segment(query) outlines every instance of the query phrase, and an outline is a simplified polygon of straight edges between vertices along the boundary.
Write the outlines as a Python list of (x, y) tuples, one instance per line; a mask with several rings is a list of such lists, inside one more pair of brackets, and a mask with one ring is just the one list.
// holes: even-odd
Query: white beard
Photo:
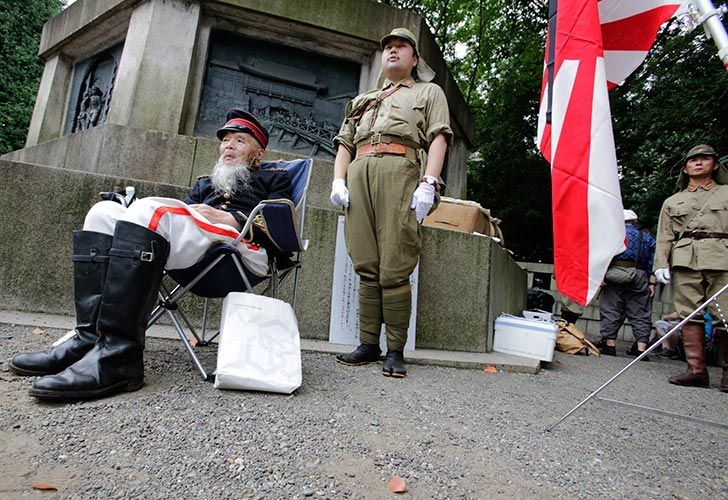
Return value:
[(249, 163), (245, 162), (238, 162), (234, 165), (225, 165), (221, 156), (217, 161), (210, 177), (211, 183), (215, 190), (232, 193), (238, 186), (241, 190), (246, 191), (250, 189), (251, 176)]

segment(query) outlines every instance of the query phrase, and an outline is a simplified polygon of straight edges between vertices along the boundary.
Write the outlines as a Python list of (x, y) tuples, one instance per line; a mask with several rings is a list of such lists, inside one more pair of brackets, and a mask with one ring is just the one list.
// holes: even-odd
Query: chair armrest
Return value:
[(245, 238), (245, 235), (249, 234), (253, 225), (253, 221), (258, 214), (262, 212), (264, 206), (264, 202), (261, 202), (255, 207), (253, 209), (250, 213), (245, 224), (241, 230), (239, 236), (229, 244), (237, 245), (241, 240)]

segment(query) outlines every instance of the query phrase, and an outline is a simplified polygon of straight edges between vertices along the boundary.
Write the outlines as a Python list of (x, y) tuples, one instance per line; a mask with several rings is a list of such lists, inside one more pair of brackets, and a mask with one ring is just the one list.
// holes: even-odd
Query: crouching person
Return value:
[[(16, 355), (9, 365), (17, 374), (43, 376), (32, 387), (30, 395), (41, 400), (68, 401), (97, 398), (140, 389), (144, 382), (143, 354), (147, 324), (156, 303), (164, 269), (185, 269), (199, 261), (211, 245), (221, 242), (232, 242), (240, 233), (251, 210), (264, 199), (291, 199), (291, 181), (286, 171), (259, 169), (268, 141), (268, 133), (253, 115), (243, 110), (233, 109), (228, 112), (226, 123), (217, 132), (220, 143), (220, 156), (211, 175), (199, 178), (183, 202), (166, 198), (143, 198), (126, 207), (112, 201), (102, 201), (94, 205), (86, 216), (83, 229), (73, 233), (74, 291), (77, 326), (63, 341), (46, 351)], [(243, 239), (238, 246), (248, 270), (257, 275), (265, 275), (269, 269), (266, 249), (255, 242)]]

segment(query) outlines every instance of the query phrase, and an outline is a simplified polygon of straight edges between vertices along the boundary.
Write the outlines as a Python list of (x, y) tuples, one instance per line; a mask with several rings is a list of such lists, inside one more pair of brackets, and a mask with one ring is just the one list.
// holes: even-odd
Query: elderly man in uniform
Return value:
[[(678, 181), (679, 192), (670, 197), (663, 203), (658, 224), (657, 247), (654, 265), (656, 279), (662, 283), (673, 282), (675, 308), (680, 318), (684, 318), (702, 304), (728, 282), (728, 171), (719, 161), (715, 150), (709, 145), (703, 144), (693, 147), (687, 154)], [(701, 315), (682, 326), (682, 330), (688, 370), (670, 378), (668, 382), (679, 385), (698, 387), (709, 387), (709, 379), (706, 367), (706, 341), (704, 324)], [(728, 296), (724, 294), (717, 300), (718, 308), (714, 302), (707, 308), (713, 317), (713, 323), (726, 327), (725, 316), (728, 312)], [(724, 369), (720, 386), (721, 391), (728, 392), (728, 342), (723, 342)]]
[[(268, 141), (268, 133), (253, 115), (243, 110), (233, 109), (228, 112), (226, 124), (218, 130), (220, 156), (211, 176), (200, 177), (184, 201), (164, 198), (144, 198), (127, 206), (111, 201), (102, 201), (94, 205), (86, 216), (83, 229), (73, 233), (74, 291), (77, 327), (47, 351), (16, 355), (10, 363), (11, 370), (23, 375), (45, 375), (34, 384), (29, 394), (39, 399), (53, 401), (71, 401), (101, 397), (124, 391), (133, 391), (142, 388), (144, 378), (143, 353), (146, 329), (150, 314), (157, 300), (163, 269), (183, 269), (195, 264), (215, 242), (231, 242), (238, 236), (251, 210), (263, 199), (291, 198), (291, 182), (285, 171), (259, 169)], [(267, 272), (268, 260), (265, 248), (253, 241), (242, 240), (239, 247), (248, 270), (262, 276)]]
[(442, 89), (431, 81), (435, 74), (420, 56), (414, 35), (408, 29), (396, 28), (382, 39), (381, 71), (385, 79), (381, 88), (359, 95), (347, 106), (345, 120), (333, 143), (337, 148), (331, 196), (332, 204), (346, 207), (345, 239), (355, 270), (361, 279), (359, 297), (360, 346), (353, 353), (337, 356), (337, 362), (350, 365), (378, 362), (380, 355), (379, 338), (382, 322), (386, 325), (387, 351), (382, 370), (383, 376), (406, 377), (403, 355), (410, 315), (411, 297), (409, 277), (417, 263), (420, 249), (420, 224), (433, 206), (446, 151), (452, 137), (447, 102)]

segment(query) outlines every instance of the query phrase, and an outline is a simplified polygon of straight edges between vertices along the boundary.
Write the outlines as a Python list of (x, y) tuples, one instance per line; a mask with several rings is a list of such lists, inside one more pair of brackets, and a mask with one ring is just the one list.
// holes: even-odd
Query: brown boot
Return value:
[(709, 388), (709, 380), (708, 373), (706, 369), (706, 359), (705, 355), (706, 343), (704, 327), (702, 324), (694, 323), (686, 323), (682, 329), (686, 358), (688, 365), (687, 370), (683, 373), (669, 378), (669, 383), (684, 386)]
[(723, 362), (722, 376), (720, 386), (720, 391), (724, 392), (728, 392), (728, 332), (724, 331), (721, 339), (721, 346)]

